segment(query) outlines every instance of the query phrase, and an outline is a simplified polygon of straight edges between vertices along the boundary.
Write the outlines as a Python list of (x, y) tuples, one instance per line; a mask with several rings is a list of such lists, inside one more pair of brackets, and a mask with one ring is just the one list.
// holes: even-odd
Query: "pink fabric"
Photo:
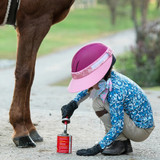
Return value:
[(100, 43), (92, 43), (90, 44), (89, 44), (83, 47), (77, 52), (73, 58), (72, 63), (72, 72), (77, 72), (85, 68), (91, 64), (95, 61), (102, 55), (103, 55), (105, 51), (106, 51), (108, 47)]
[(107, 82), (104, 80), (100, 81), (98, 85), (100, 89), (98, 90), (100, 90), (99, 95), (103, 102), (104, 103), (106, 98), (109, 91), (112, 91), (112, 83), (110, 77), (107, 81)]
[(78, 79), (86, 76), (94, 71), (100, 66), (107, 60), (112, 56), (112, 50), (109, 49), (109, 48), (104, 52), (105, 53), (101, 56), (95, 61), (91, 64), (85, 68), (77, 72), (73, 72), (71, 73), (73, 78), (76, 79)]
[(102, 80), (98, 82), (98, 85), (99, 89), (98, 90), (94, 89), (91, 91), (90, 98), (94, 99), (98, 97), (99, 96), (103, 102), (104, 104), (106, 99), (106, 98), (109, 91), (112, 91), (112, 82), (110, 78), (106, 81), (103, 79)]

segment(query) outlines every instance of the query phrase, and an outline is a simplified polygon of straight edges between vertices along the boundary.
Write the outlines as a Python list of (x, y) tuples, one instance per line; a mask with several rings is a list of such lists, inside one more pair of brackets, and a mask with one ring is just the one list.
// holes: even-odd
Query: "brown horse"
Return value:
[[(15, 74), (15, 86), (13, 98), (9, 114), (10, 116), (10, 122), (12, 125), (14, 130), (13, 139), (14, 142), (17, 147), (34, 147), (36, 146), (34, 142), (43, 141), (43, 138), (37, 133), (36, 129), (31, 120), (30, 111), (30, 95), (31, 87), (33, 82), (35, 69), (35, 64), (37, 52), (42, 41), (48, 32), (50, 28), (53, 24), (57, 23), (64, 19), (67, 15), (74, 0), (21, 0), (16, 16), (16, 28), (18, 40), (17, 57), (16, 67)], [(9, 0), (0, 0), (0, 25), (4, 22), (5, 17)]]

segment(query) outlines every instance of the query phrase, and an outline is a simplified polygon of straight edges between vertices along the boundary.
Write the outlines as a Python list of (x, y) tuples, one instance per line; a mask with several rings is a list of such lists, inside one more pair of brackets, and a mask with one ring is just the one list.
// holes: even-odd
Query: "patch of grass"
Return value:
[(0, 59), (3, 58), (14, 59), (16, 55), (15, 53), (16, 53), (17, 44), (17, 40), (16, 37), (17, 39), (16, 33), (13, 27), (9, 26), (4, 26), (6, 27), (1, 27), (0, 30)]
[[(82, 9), (71, 10), (69, 14), (65, 20), (51, 27), (51, 28), (41, 45), (38, 56), (44, 55), (59, 50), (65, 49), (66, 47), (70, 47), (78, 44), (82, 44), (89, 41), (106, 35), (133, 27), (133, 23), (131, 19), (130, 13), (131, 11), (130, 6), (123, 6), (123, 10), (122, 8), (121, 11), (123, 13), (118, 14), (117, 18), (116, 25), (111, 25), (110, 20), (110, 15), (109, 10), (106, 5), (102, 4), (104, 5), (98, 5), (94, 8)], [(13, 59), (16, 57), (16, 50), (17, 46), (16, 33), (13, 27), (9, 26), (4, 26), (6, 27), (1, 27), (0, 36), (0, 58), (4, 58)], [(155, 4), (151, 4), (149, 8), (148, 18), (151, 19), (156, 19), (160, 14), (160, 10), (156, 10), (155, 8)]]
[(62, 80), (58, 82), (51, 85), (52, 86), (68, 86), (71, 80), (71, 77), (69, 77), (67, 78)]
[(148, 88), (144, 88), (142, 89), (146, 90), (159, 91), (160, 91), (160, 86), (153, 86), (155, 87), (148, 87), (150, 88), (146, 87)]

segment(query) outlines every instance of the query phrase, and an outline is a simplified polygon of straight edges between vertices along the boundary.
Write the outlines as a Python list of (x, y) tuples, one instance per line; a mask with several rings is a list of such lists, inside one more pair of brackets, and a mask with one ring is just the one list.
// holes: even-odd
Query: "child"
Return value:
[(95, 155), (99, 153), (106, 155), (119, 155), (132, 152), (132, 148), (130, 140), (137, 142), (143, 141), (148, 138), (150, 134), (154, 128), (154, 124), (152, 111), (151, 106), (146, 96), (140, 87), (134, 82), (125, 76), (115, 71), (112, 71), (112, 67), (116, 60), (113, 54), (113, 51), (108, 47), (100, 43), (93, 43), (83, 47), (77, 52), (73, 58), (72, 63), (72, 79), (69, 85), (68, 90), (71, 92), (79, 92), (75, 98), (69, 104), (65, 105), (61, 108), (62, 114), (62, 118), (68, 117), (69, 118), (71, 117), (75, 109), (77, 109), (79, 104), (83, 101), (90, 96), (93, 100), (93, 108), (96, 114), (101, 120), (104, 123), (106, 134), (102, 140), (94, 146), (88, 149), (82, 149), (77, 151), (77, 155), (84, 156), (90, 156)]

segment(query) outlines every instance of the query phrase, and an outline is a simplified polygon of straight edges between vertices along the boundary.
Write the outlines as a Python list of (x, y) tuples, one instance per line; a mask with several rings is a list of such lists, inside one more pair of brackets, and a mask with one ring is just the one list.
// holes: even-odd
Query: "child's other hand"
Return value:
[(69, 119), (72, 115), (75, 109), (79, 108), (78, 107), (77, 103), (74, 101), (69, 102), (67, 105), (62, 106), (61, 110), (62, 114), (62, 119), (68, 117)]

